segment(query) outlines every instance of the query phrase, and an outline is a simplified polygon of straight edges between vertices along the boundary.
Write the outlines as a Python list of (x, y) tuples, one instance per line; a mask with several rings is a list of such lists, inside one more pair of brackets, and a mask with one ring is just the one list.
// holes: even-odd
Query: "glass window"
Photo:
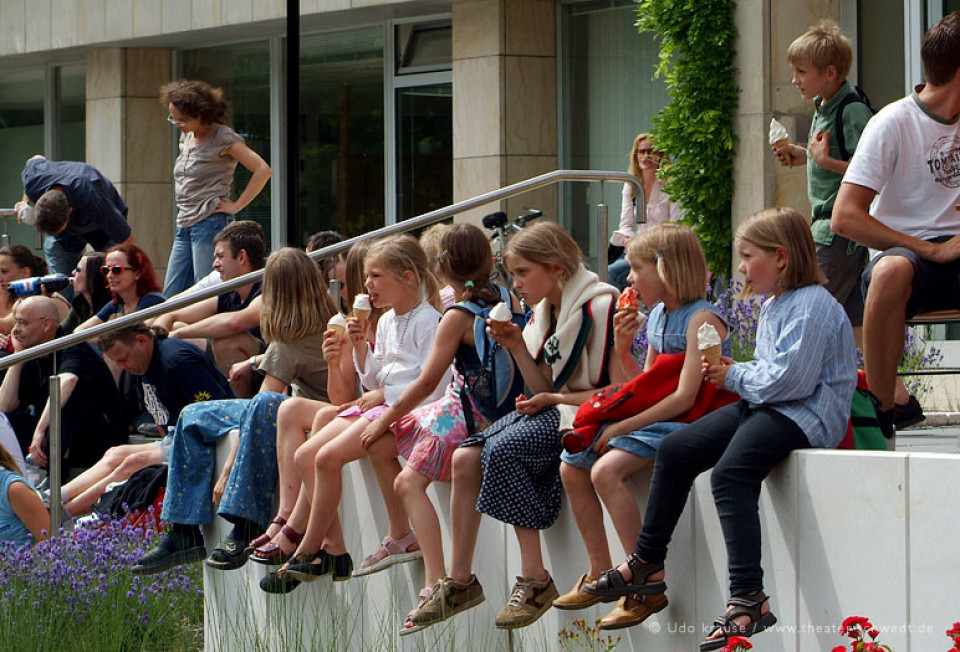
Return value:
[[(20, 174), (26, 160), (32, 156), (44, 153), (44, 69), (38, 69), (9, 72), (0, 75), (0, 150), (7, 162), (0, 177), (0, 192), (3, 207), (9, 208), (24, 195)], [(9, 235), (12, 242), (32, 247), (36, 246), (36, 230), (32, 226), (16, 224), (16, 218), (5, 218), (0, 221), (4, 235)]]
[[(221, 88), (228, 105), (228, 120), (235, 131), (243, 137), (249, 147), (270, 163), (270, 101), (269, 44), (266, 40), (249, 43), (185, 51), (181, 55), (181, 77), (189, 79), (199, 79)], [(270, 181), (259, 195), (240, 213), (239, 218), (257, 221), (263, 228), (270, 248), (271, 222)], [(245, 187), (251, 174), (238, 164), (234, 178), (234, 199)]]
[(300, 104), (301, 171), (300, 182), (301, 210), (301, 234), (290, 234), (290, 242), (303, 242), (306, 236), (319, 230), (335, 230), (346, 236), (352, 236), (384, 226), (384, 73), (383, 30), (381, 26), (371, 27), (306, 36), (301, 41)]
[[(562, 124), (561, 159), (563, 168), (603, 170), (626, 170), (633, 140), (636, 134), (650, 130), (652, 116), (666, 104), (669, 98), (664, 83), (652, 77), (659, 60), (659, 49), (651, 34), (639, 34), (634, 24), (636, 8), (634, 2), (608, 1), (566, 5), (562, 17), (561, 108)], [(601, 200), (601, 185), (576, 183), (562, 186), (561, 221), (582, 246), (588, 265), (595, 266), (598, 246), (605, 246), (608, 236), (600, 237), (596, 232), (595, 207)], [(615, 229), (619, 221), (622, 187), (620, 183), (604, 183), (603, 199), (608, 206), (608, 223), (610, 232)]]
[(55, 132), (56, 144), (55, 157), (62, 160), (85, 160), (85, 64), (81, 63), (59, 67), (58, 77), (59, 81), (58, 104), (56, 111), (57, 121)]
[(397, 152), (398, 220), (404, 220), (449, 205), (453, 202), (452, 101), (452, 83), (442, 83), (401, 89), (397, 90), (398, 142)]
[(449, 20), (428, 23), (402, 24), (396, 26), (395, 36), (396, 50), (395, 55), (397, 75), (452, 69), (452, 30)]
[(879, 108), (904, 96), (905, 80), (904, 35), (904, 10), (902, 0), (873, 0), (867, 7), (861, 2), (858, 7), (859, 28), (857, 61), (859, 62), (858, 83), (870, 99), (873, 106)]

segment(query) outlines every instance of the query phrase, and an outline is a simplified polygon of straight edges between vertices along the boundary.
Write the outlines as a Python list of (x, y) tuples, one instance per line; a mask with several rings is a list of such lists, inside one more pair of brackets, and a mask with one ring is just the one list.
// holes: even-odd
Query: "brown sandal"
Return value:
[[(254, 561), (258, 563), (270, 565), (281, 564), (290, 559), (293, 553), (285, 553), (275, 541), (271, 540), (266, 544), (255, 549), (250, 558)], [(304, 535), (298, 532), (288, 525), (283, 525), (280, 532), (295, 546), (299, 545)]]
[[(247, 555), (251, 554), (258, 548), (265, 545), (271, 541), (273, 537), (265, 532), (248, 544), (244, 550)], [(278, 516), (270, 521), (270, 525), (275, 524), (282, 526), (286, 525), (288, 519)]]

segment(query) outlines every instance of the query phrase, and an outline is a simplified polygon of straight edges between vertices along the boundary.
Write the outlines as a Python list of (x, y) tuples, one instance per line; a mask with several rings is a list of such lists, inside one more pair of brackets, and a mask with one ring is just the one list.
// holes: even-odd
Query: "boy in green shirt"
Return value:
[[(830, 228), (831, 213), (846, 169), (872, 111), (846, 80), (852, 63), (852, 49), (850, 41), (842, 34), (836, 24), (824, 21), (797, 38), (788, 48), (787, 59), (793, 70), (792, 82), (804, 99), (812, 99), (816, 107), (810, 127), (807, 149), (792, 143), (773, 148), (782, 165), (793, 165), (806, 161), (809, 200), (812, 207), (812, 234), (817, 246), (818, 263), (828, 280), (826, 287), (844, 308), (851, 322), (858, 347), (862, 348), (862, 331), (864, 300), (861, 283), (861, 276), (868, 259), (868, 250), (863, 246), (833, 233)], [(923, 419), (922, 409), (916, 399), (908, 393), (902, 382), (898, 382), (896, 398), (898, 416), (897, 427), (904, 428)], [(835, 134), (838, 124), (842, 126), (842, 135)]]

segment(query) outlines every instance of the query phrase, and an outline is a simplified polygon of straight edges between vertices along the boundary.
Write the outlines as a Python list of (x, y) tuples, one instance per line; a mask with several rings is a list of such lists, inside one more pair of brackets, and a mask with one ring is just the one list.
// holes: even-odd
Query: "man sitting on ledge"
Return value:
[[(206, 347), (224, 376), (228, 376), (233, 364), (263, 352), (265, 348), (259, 329), (261, 281), (237, 289), (160, 316), (152, 323), (169, 331), (171, 338), (190, 340), (202, 348)], [(220, 273), (222, 280), (227, 281), (262, 268), (265, 250), (265, 239), (262, 229), (256, 222), (245, 220), (228, 224), (214, 239), (214, 269)], [(253, 392), (249, 376), (245, 376), (242, 383), (233, 385), (237, 396), (249, 398)]]
[(830, 224), (833, 232), (881, 251), (869, 264), (863, 275), (867, 286), (864, 319), (864, 363), (869, 387), (880, 401), (880, 425), (889, 440), (894, 436), (894, 397), (896, 372), (904, 351), (905, 319), (920, 312), (960, 307), (960, 212), (956, 211), (960, 193), (960, 137), (957, 118), (960, 113), (960, 12), (954, 12), (926, 31), (921, 48), (926, 84), (906, 97), (885, 107), (867, 124), (841, 186)]

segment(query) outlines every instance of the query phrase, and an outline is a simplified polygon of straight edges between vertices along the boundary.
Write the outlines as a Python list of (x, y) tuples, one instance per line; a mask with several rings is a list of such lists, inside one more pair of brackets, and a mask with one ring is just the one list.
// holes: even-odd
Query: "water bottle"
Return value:
[(12, 298), (18, 298), (36, 295), (40, 295), (44, 287), (48, 293), (55, 292), (64, 289), (70, 285), (70, 278), (62, 274), (51, 274), (41, 277), (32, 277), (13, 281), (8, 284), (8, 291)]

